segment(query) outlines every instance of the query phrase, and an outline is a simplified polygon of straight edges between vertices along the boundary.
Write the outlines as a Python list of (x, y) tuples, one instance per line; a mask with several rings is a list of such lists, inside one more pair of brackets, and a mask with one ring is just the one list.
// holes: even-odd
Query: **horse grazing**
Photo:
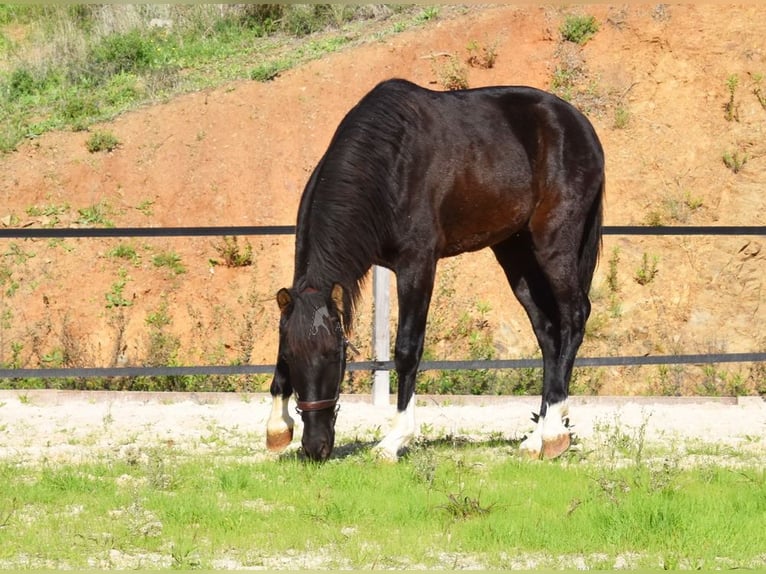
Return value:
[(492, 87), (446, 92), (432, 91), (398, 78), (380, 83), (346, 114), (304, 189), (298, 212), (293, 286), (276, 294), (280, 312), (278, 360), (270, 390), (274, 402), (267, 426), (267, 446), (278, 451), (291, 442), (294, 422), (287, 411), (288, 399), (294, 391), (304, 426), (302, 446), (308, 458), (323, 461), (332, 453), (339, 391), (346, 364), (347, 339), (363, 279), (373, 263), (396, 273), (399, 314), (394, 358), (398, 380), (397, 412), (391, 430), (375, 448), (380, 455), (393, 459), (415, 434), (414, 391), (438, 259), (490, 247), (530, 320), (543, 354), (543, 398), (535, 429), (520, 446), (531, 457), (556, 457), (570, 446), (566, 403), (573, 365), (590, 311), (589, 290), (601, 242), (604, 154), (592, 124), (570, 104), (549, 93), (529, 87)]

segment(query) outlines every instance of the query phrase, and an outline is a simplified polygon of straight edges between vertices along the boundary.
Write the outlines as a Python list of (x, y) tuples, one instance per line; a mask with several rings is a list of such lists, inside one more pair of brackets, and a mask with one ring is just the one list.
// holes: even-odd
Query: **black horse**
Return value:
[(529, 317), (542, 352), (544, 368), (542, 402), (535, 430), (520, 446), (531, 457), (556, 457), (570, 446), (570, 434), (565, 422), (569, 382), (590, 309), (588, 294), (601, 242), (604, 154), (590, 121), (570, 104), (549, 93), (528, 87), (493, 87), (447, 92), (430, 91), (403, 80), (388, 80), (375, 87), (345, 116), (305, 187), (298, 213), (293, 287), (279, 290), (276, 298), (281, 311), (278, 360), (270, 391), (273, 399), (266, 440), (270, 450), (282, 449), (292, 440), (293, 420), (287, 412), (288, 398), (294, 391), (304, 426), (302, 448), (310, 459), (326, 460), (332, 452), (340, 384), (345, 372), (347, 339), (362, 281), (372, 264), (388, 267), (396, 273), (399, 315), (394, 358), (398, 380), (397, 414), (391, 431), (377, 447), (380, 454), (393, 459), (416, 433), (413, 396), (438, 259), (490, 246)]

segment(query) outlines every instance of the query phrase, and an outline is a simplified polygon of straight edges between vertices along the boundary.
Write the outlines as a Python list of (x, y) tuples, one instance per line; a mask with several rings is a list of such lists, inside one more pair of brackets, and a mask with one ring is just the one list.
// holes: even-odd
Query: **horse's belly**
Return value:
[(528, 194), (513, 194), (502, 199), (472, 196), (468, 201), (454, 201), (442, 206), (440, 215), (443, 256), (450, 256), (469, 251), (475, 251), (501, 242), (520, 230), (528, 223), (532, 208), (532, 200)]

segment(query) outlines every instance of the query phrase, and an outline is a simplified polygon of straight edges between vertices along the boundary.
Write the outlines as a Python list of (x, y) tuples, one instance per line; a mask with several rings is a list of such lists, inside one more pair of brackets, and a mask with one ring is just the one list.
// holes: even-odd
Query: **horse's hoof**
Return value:
[(543, 449), (543, 443), (539, 431), (537, 430), (524, 439), (519, 446), (519, 452), (522, 457), (531, 460), (539, 460)]
[(542, 457), (546, 459), (552, 459), (559, 456), (569, 449), (571, 442), (571, 437), (569, 433), (567, 433), (543, 441)]
[(378, 446), (372, 449), (372, 455), (377, 461), (389, 463), (394, 463), (398, 462), (398, 456), (396, 452), (392, 452), (391, 450), (380, 446)]
[(536, 460), (540, 459), (540, 451), (534, 449), (520, 448), (519, 452), (522, 457), (529, 460)]
[(282, 451), (293, 441), (293, 429), (289, 428), (278, 431), (267, 431), (267, 449), (274, 452)]

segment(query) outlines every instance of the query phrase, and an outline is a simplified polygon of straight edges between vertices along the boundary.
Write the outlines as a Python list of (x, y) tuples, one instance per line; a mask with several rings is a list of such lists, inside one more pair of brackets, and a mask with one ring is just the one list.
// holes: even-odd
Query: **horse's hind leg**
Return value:
[(529, 232), (525, 232), (493, 247), (496, 257), (503, 268), (514, 292), (528, 314), (543, 355), (543, 386), (541, 407), (535, 431), (521, 445), (521, 451), (531, 457), (554, 458), (569, 448), (571, 440), (566, 421), (569, 384), (575, 357), (583, 338), (585, 324), (590, 308), (587, 296), (579, 281), (577, 247), (557, 244), (559, 235), (533, 237)]
[[(513, 291), (528, 315), (542, 353), (543, 361), (543, 399), (535, 430), (520, 446), (522, 453), (533, 458), (556, 456), (568, 448), (570, 442), (568, 429), (564, 423), (566, 412), (566, 392), (562, 392), (563, 385), (557, 379), (557, 365), (559, 354), (558, 325), (558, 311), (555, 297), (548, 280), (534, 255), (531, 239), (528, 234), (523, 233), (492, 247), (498, 261), (503, 268)], [(550, 446), (544, 450), (544, 443)]]

